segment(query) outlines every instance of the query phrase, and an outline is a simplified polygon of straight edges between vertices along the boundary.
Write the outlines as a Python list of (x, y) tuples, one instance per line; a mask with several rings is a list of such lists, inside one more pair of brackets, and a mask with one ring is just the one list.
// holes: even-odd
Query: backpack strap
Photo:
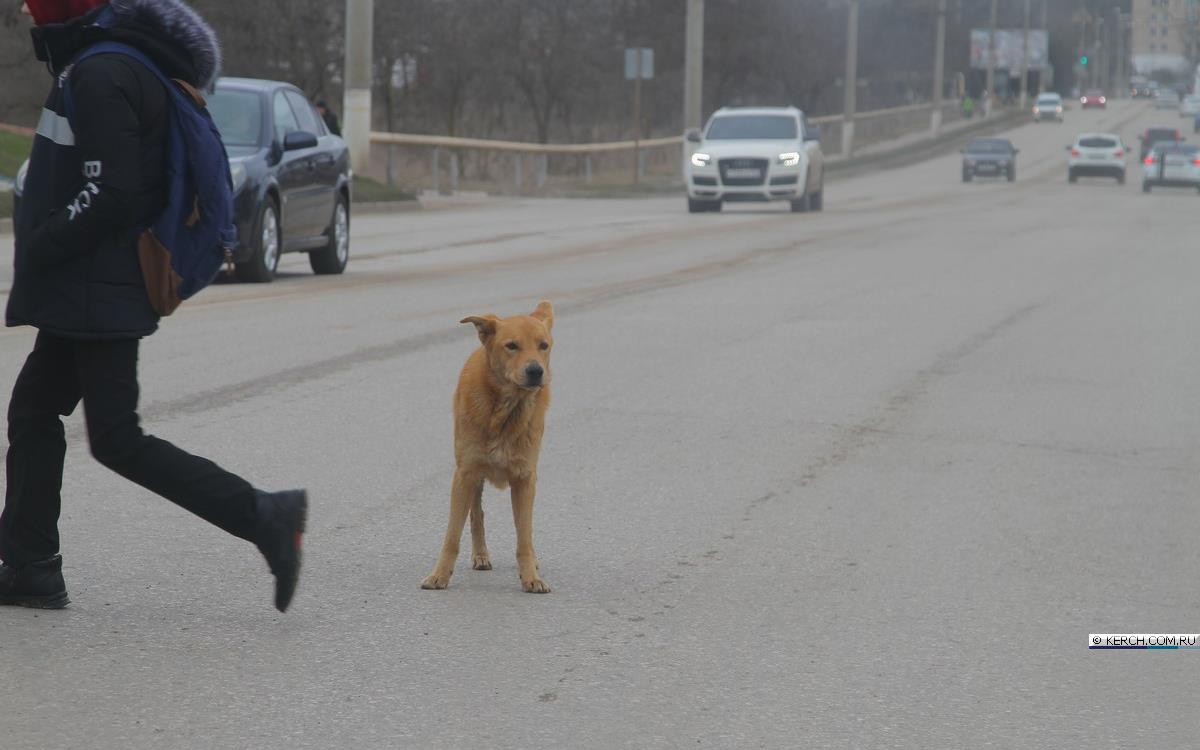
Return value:
[[(160, 80), (169, 90), (172, 83), (152, 60), (142, 52), (134, 47), (120, 42), (110, 41), (103, 41), (88, 47), (82, 51), (72, 60), (71, 70), (85, 60), (98, 55), (107, 54), (119, 54), (132, 58), (140, 63)], [(73, 120), (74, 106), (70, 83), (70, 72), (68, 72), (63, 88), (65, 113), (68, 121)], [(198, 94), (194, 88), (184, 82), (178, 82), (186, 85), (190, 95), (194, 100)], [(203, 99), (200, 100), (202, 106)]]

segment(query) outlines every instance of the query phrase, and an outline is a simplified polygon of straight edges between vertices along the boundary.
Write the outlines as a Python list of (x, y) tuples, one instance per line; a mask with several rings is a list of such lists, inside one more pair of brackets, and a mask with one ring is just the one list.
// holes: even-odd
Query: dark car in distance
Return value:
[(972, 138), (962, 151), (962, 182), (970, 182), (977, 176), (1005, 176), (1009, 182), (1015, 181), (1016, 169), (1016, 156), (1018, 151), (1009, 140), (1000, 138)]
[(1170, 142), (1177, 143), (1185, 140), (1180, 131), (1175, 128), (1149, 128), (1138, 136), (1141, 145), (1139, 159), (1144, 161), (1147, 156), (1156, 143), (1165, 142)]
[(235, 219), (239, 240), (233, 256), (238, 279), (263, 283), (273, 280), (282, 252), (307, 252), (314, 273), (335, 274), (343, 272), (348, 262), (351, 184), (348, 148), (342, 138), (330, 133), (320, 115), (300, 90), (288, 83), (255, 79), (221, 78), (207, 103), (229, 155), (235, 195)]

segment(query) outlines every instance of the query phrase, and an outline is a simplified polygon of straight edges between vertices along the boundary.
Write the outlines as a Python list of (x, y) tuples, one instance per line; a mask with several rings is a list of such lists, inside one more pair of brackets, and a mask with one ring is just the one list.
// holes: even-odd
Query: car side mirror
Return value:
[(315, 148), (318, 144), (317, 136), (311, 133), (304, 131), (294, 131), (285, 135), (284, 146), (284, 150), (289, 151)]
[(689, 128), (685, 133), (685, 138), (687, 142), (694, 143), (701, 143), (702, 139), (700, 130), (695, 128)]
[(815, 125), (810, 125), (806, 127), (804, 141), (820, 141), (820, 127)]

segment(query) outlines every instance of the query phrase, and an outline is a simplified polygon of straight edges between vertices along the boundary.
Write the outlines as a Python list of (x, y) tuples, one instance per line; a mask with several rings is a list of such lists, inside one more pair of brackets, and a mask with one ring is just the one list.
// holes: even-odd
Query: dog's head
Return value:
[(494, 376), (502, 383), (528, 390), (536, 390), (550, 384), (550, 355), (553, 344), (551, 330), (554, 318), (552, 305), (542, 300), (531, 314), (514, 316), (502, 319), (494, 315), (470, 316), (459, 322), (473, 324), (486, 351), (489, 367)]

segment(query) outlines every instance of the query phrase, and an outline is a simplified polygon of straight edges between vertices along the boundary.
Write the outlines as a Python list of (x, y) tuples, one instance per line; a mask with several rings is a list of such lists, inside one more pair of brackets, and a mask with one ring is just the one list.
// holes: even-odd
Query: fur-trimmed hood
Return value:
[(133, 20), (149, 26), (183, 48), (188, 54), (194, 67), (197, 86), (202, 89), (211, 89), (220, 73), (222, 58), (218, 39), (214, 31), (195, 10), (181, 0), (110, 0), (110, 6), (122, 23)]

